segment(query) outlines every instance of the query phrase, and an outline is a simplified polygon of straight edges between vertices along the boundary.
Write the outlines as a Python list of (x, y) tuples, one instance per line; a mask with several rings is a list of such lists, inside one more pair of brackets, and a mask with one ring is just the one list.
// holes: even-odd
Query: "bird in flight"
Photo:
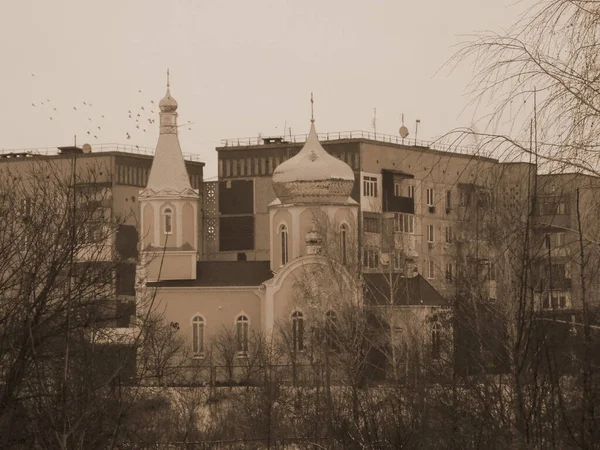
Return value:
[(90, 131), (87, 131), (87, 134), (90, 135), (91, 134)]
[(57, 108), (53, 108), (54, 111), (57, 111)]
[(126, 133), (127, 139), (128, 139), (132, 138), (131, 137), (128, 132)]
[(33, 73), (31, 73), (31, 76), (35, 76), (35, 74)]
[(50, 116), (50, 120), (53, 120), (52, 116), (51, 118)]
[(81, 102), (84, 104), (82, 105), (87, 105), (85, 101)]
[(142, 90), (138, 90), (139, 93), (142, 93)]
[(76, 110), (78, 109), (74, 106), (73, 109)]
[(94, 138), (97, 139), (97, 137), (98, 136), (94, 135)]
[(144, 107), (142, 105), (141, 110), (144, 110)]
[(32, 106), (35, 107), (35, 105), (36, 104), (32, 103)]
[(100, 126), (96, 127), (100, 130), (101, 130), (101, 127)]
[(154, 104), (154, 102), (155, 101), (151, 100), (151, 104)]

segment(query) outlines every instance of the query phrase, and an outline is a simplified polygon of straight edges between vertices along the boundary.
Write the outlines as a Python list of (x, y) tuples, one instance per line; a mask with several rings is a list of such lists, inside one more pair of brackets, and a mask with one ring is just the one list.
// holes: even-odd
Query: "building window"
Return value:
[(380, 233), (381, 231), (381, 225), (380, 218), (378, 217), (364, 217), (364, 230), (365, 232), (376, 233)]
[(394, 196), (401, 196), (401, 188), (400, 183), (394, 183)]
[(342, 224), (340, 228), (340, 240), (341, 252), (342, 264), (347, 264), (348, 262), (348, 227), (346, 224)]
[(363, 195), (365, 196), (372, 197), (376, 197), (378, 196), (377, 187), (377, 179), (376, 177), (364, 176), (363, 179)]
[(408, 185), (407, 188), (407, 196), (410, 198), (414, 198), (414, 192), (415, 188), (414, 185)]
[(440, 357), (441, 349), (441, 324), (437, 321), (432, 324), (431, 336), (432, 348), (432, 358), (437, 359)]
[(453, 231), (452, 227), (446, 227), (445, 230), (445, 241), (447, 244), (451, 244), (453, 241)]
[(394, 232), (399, 233), (403, 233), (414, 234), (414, 217), (413, 215), (398, 213), (394, 213)]
[(427, 278), (430, 279), (434, 279), (435, 275), (435, 270), (434, 261), (428, 260), (427, 262), (426, 260), (427, 268)]
[(245, 170), (246, 166), (246, 162), (245, 159), (240, 159), (239, 164), (240, 177), (241, 176), (245, 176), (246, 174)]
[(205, 326), (204, 319), (200, 316), (195, 316), (192, 321), (192, 333), (193, 351), (194, 355), (198, 356), (204, 354), (204, 334)]
[(326, 313), (324, 330), (325, 338), (325, 342), (328, 349), (332, 351), (336, 351), (339, 350), (337, 331), (337, 317), (335, 311), (329, 311)]
[(292, 314), (292, 342), (294, 351), (304, 351), (304, 321), (303, 314), (297, 311)]
[(238, 355), (247, 355), (248, 350), (249, 330), (249, 321), (248, 317), (244, 315), (239, 315), (236, 320), (236, 327), (237, 349)]
[(229, 160), (225, 160), (225, 177), (230, 177), (231, 175), (231, 161)]
[(288, 260), (288, 233), (287, 226), (285, 225), (281, 225), (280, 229), (281, 241), (281, 266), (287, 264)]
[(448, 262), (446, 266), (446, 270), (445, 277), (446, 280), (451, 282), (454, 278), (453, 273), (453, 267), (452, 263)]
[(452, 194), (451, 190), (447, 190), (446, 193), (446, 211), (449, 212), (451, 211), (452, 207)]
[(565, 245), (566, 243), (565, 237), (565, 233), (564, 232), (560, 232), (556, 234), (556, 245), (557, 247), (561, 247)]
[(172, 234), (172, 211), (169, 207), (164, 210), (164, 230), (165, 234)]
[(374, 269), (378, 268), (380, 260), (379, 249), (375, 248), (367, 248), (369, 247), (363, 249), (363, 265), (365, 268)]
[(233, 161), (232, 159), (232, 176), (234, 176), (234, 177), (238, 175), (238, 161), (234, 159)]
[(570, 300), (566, 292), (544, 292), (542, 299), (542, 309), (565, 309), (570, 307)]
[(430, 224), (431, 225), (427, 225), (427, 242), (430, 243), (434, 243), (435, 241), (434, 225)]
[(434, 206), (434, 189), (432, 188), (427, 188), (426, 193), (427, 197), (426, 202), (427, 200), (427, 206)]

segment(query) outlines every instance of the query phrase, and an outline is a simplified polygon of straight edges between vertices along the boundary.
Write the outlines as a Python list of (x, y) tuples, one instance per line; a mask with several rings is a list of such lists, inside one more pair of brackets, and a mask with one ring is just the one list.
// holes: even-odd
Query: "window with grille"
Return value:
[(414, 192), (415, 188), (414, 185), (408, 185), (407, 188), (407, 196), (410, 198), (414, 198)]
[(364, 217), (363, 226), (364, 224), (364, 230), (365, 232), (376, 233), (380, 233), (381, 231), (381, 222), (379, 217)]

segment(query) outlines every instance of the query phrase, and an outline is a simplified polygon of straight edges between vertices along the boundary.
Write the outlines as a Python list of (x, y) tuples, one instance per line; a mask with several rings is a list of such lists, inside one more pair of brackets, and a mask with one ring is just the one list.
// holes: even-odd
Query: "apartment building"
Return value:
[[(528, 201), (528, 192), (522, 181), (535, 176), (535, 168), (532, 164), (507, 163), (464, 149), (451, 149), (418, 143), (414, 145), (398, 137), (360, 132), (320, 133), (319, 139), (327, 152), (348, 164), (354, 170), (355, 182), (351, 197), (360, 204), (360, 250), (364, 272), (401, 271), (409, 275), (418, 272), (442, 293), (451, 294), (454, 288), (456, 243), (462, 241), (472, 244), (475, 227), (465, 224), (477, 219), (476, 211), (486, 202), (502, 205), (516, 217), (522, 217)], [(286, 138), (228, 139), (218, 149), (218, 182), (206, 183), (205, 210), (206, 217), (205, 244), (206, 260), (269, 260), (269, 222), (268, 205), (276, 198), (271, 179), (273, 172), (278, 165), (297, 154), (305, 139), (304, 135)], [(470, 251), (479, 251), (481, 260), (491, 261), (492, 257), (481, 247)], [(491, 294), (496, 295), (492, 285)]]
[[(95, 263), (119, 261), (114, 278), (113, 294), (108, 297), (116, 300), (116, 305), (104, 305), (114, 318), (106, 324), (111, 327), (122, 328), (129, 327), (136, 313), (135, 302), (135, 282), (138, 245), (140, 238), (140, 214), (138, 200), (139, 191), (146, 186), (153, 158), (151, 150), (135, 146), (115, 144), (95, 145), (84, 144), (83, 146), (68, 146), (56, 148), (13, 150), (3, 150), (0, 154), (0, 171), (4, 174), (24, 174), (34, 170), (40, 173), (52, 173), (56, 176), (74, 177), (75, 193), (86, 191), (86, 198), (98, 198), (97, 210), (100, 217), (120, 220), (119, 230), (113, 237), (114, 241), (105, 246), (106, 252), (102, 255), (94, 254)], [(191, 184), (196, 189), (202, 190), (203, 169), (204, 163), (198, 161), (196, 155), (187, 155), (186, 164)], [(77, 263), (85, 262), (86, 254), (77, 255)], [(25, 211), (32, 207), (28, 202), (21, 207)], [(91, 189), (95, 194), (90, 195)]]

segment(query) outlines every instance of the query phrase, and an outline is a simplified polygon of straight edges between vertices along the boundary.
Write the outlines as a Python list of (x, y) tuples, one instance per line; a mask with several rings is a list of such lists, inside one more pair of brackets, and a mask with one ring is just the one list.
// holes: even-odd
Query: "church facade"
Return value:
[(200, 224), (199, 193), (190, 186), (177, 134), (177, 102), (171, 97), (169, 85), (166, 96), (160, 102), (160, 134), (147, 186), (139, 192), (141, 223), (141, 260), (139, 271), (141, 282), (138, 297), (138, 317), (150, 306), (161, 314), (166, 323), (175, 324), (189, 342), (193, 355), (200, 358), (206, 355), (210, 340), (224, 329), (234, 330), (238, 354), (248, 353), (249, 339), (253, 332), (272, 337), (280, 326), (294, 328), (294, 348), (302, 350), (304, 322), (334, 315), (337, 307), (348, 302), (358, 305), (362, 297), (358, 279), (352, 275), (358, 266), (357, 234), (359, 205), (351, 196), (355, 181), (353, 170), (344, 162), (328, 154), (319, 142), (312, 117), (307, 141), (298, 154), (278, 166), (271, 180), (278, 199), (269, 204), (270, 261), (202, 261), (199, 249)]

